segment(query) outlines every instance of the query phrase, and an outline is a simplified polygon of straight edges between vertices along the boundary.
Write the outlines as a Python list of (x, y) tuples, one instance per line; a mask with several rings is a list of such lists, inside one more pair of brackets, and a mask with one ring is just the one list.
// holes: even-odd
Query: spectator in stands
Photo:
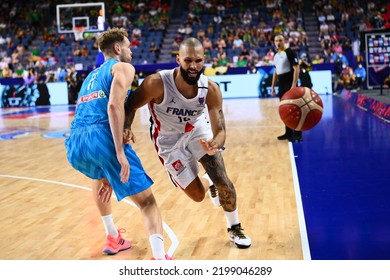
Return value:
[(385, 22), (382, 16), (380, 11), (377, 11), (375, 15), (372, 17), (371, 21), (371, 25), (376, 29), (380, 29), (384, 28)]
[(326, 36), (329, 36), (329, 27), (328, 25), (325, 21), (321, 23), (320, 28), (319, 36), (319, 40), (321, 40), (328, 37)]
[(36, 75), (35, 69), (32, 67), (28, 68), (28, 69), (23, 77), (25, 84), (25, 85), (29, 85), (35, 83), (37, 78)]
[(80, 51), (80, 56), (87, 57), (89, 56), (89, 52), (87, 46), (85, 45), (83, 45)]
[(183, 40), (182, 36), (179, 34), (177, 34), (172, 44), (172, 49), (171, 54), (176, 56), (178, 53), (180, 45)]
[(319, 64), (324, 63), (324, 59), (319, 56), (321, 55), (317, 54), (316, 54), (314, 59), (312, 60), (312, 64)]
[(191, 25), (190, 24), (186, 24), (185, 29), (185, 36), (191, 36), (193, 32), (193, 29)]
[[(340, 41), (335, 41), (332, 47), (332, 52), (335, 54), (339, 54), (343, 52), (343, 50), (342, 45), (338, 42)], [(332, 58), (335, 60), (338, 58), (335, 56)]]
[(252, 19), (252, 14), (249, 8), (245, 10), (245, 12), (242, 19), (242, 23), (247, 26), (251, 25)]
[(160, 18), (159, 21), (158, 25), (159, 29), (159, 30), (164, 31), (166, 31), (167, 25), (168, 25), (170, 20), (167, 13), (163, 13)]
[(11, 57), (11, 61), (12, 65), (15, 65), (21, 62), (21, 57), (17, 50), (16, 49), (12, 52)]
[(182, 35), (183, 37), (185, 34), (186, 30), (184, 26), (185, 25), (180, 25), (180, 27), (178, 29), (178, 33)]
[(349, 14), (346, 7), (344, 7), (342, 12), (341, 15), (341, 24), (345, 27), (349, 21)]
[(2, 58), (2, 62), (4, 62), (4, 64), (8, 65), (6, 66), (12, 65), (12, 59), (8, 54), (7, 52)]
[(205, 52), (209, 52), (213, 49), (213, 45), (210, 39), (208, 38), (210, 37), (205, 37), (202, 43), (203, 45), (203, 49), (204, 47)]
[(250, 48), (249, 52), (249, 56), (251, 61), (258, 61), (259, 59), (260, 58), (258, 53), (255, 48)]
[(276, 6), (275, 7), (273, 10), (272, 15), (272, 24), (280, 24), (280, 26), (283, 22), (282, 12), (280, 7)]
[(337, 34), (336, 29), (337, 31), (337, 27), (336, 24), (332, 21), (333, 22), (329, 22), (328, 27), (328, 33), (330, 37), (331, 35), (331, 37), (336, 35)]
[(247, 48), (243, 47), (240, 54), (241, 56), (245, 56), (246, 60), (249, 61), (250, 61), (251, 58), (249, 54), (249, 50)]
[(224, 7), (223, 3), (219, 3), (217, 6), (217, 15), (221, 17), (224, 17), (225, 15), (225, 5)]
[(358, 23), (358, 28), (359, 32), (363, 32), (367, 30), (367, 25), (364, 18), (361, 18), (359, 24)]
[(243, 55), (239, 55), (238, 61), (237, 62), (236, 67), (246, 67), (248, 65), (248, 61), (247, 56)]
[(212, 36), (214, 33), (214, 26), (212, 22), (209, 22), (207, 29), (207, 34), (208, 36)]
[(244, 44), (242, 40), (239, 36), (235, 35), (237, 36), (234, 36), (233, 44), (232, 46), (233, 50), (239, 49), (243, 49), (243, 46)]
[(264, 62), (264, 60), (268, 62), (268, 65), (273, 65), (274, 55), (275, 54), (272, 48), (270, 48), (267, 52), (262, 59)]
[(226, 53), (225, 49), (221, 48), (218, 51), (217, 55), (218, 65), (219, 66), (227, 66), (229, 62), (229, 60)]
[(289, 48), (295, 52), (299, 53), (300, 47), (298, 43), (298, 38), (294, 35), (289, 38), (288, 39), (289, 45), (288, 43)]
[(48, 46), (46, 51), (45, 56), (55, 56), (54, 52), (51, 46)]
[(74, 51), (73, 52), (73, 56), (76, 57), (81, 56), (81, 49), (79, 45), (77, 44), (75, 47)]
[(7, 63), (6, 65), (4, 65), (2, 70), (1, 72), (1, 76), (4, 78), (12, 78), (13, 76), (13, 72), (9, 67)]
[(283, 34), (283, 25), (282, 27), (283, 22), (278, 22), (280, 23), (275, 24), (273, 29), (273, 33), (276, 34)]
[(2, 46), (6, 45), (7, 41), (6, 40), (3, 36), (3, 34), (0, 34), (0, 46)]
[(204, 29), (200, 28), (197, 33), (197, 36), (198, 40), (203, 41), (203, 40), (206, 36), (206, 33)]
[(4, 49), (6, 48), (0, 47), (0, 61), (7, 53), (8, 52)]
[(66, 65), (70, 67), (74, 66), (74, 60), (72, 56), (73, 55), (68, 54), (66, 60)]
[(140, 46), (141, 42), (139, 38), (135, 37), (133, 38), (131, 38), (130, 45), (131, 48), (138, 48)]
[(218, 50), (222, 49), (226, 49), (227, 45), (226, 46), (226, 42), (222, 37), (218, 37), (215, 43), (215, 48), (219, 49)]
[(16, 46), (16, 50), (19, 55), (20, 56), (24, 56), (26, 52), (26, 50), (24, 46), (20, 43)]
[(254, 62), (251, 62), (249, 65), (249, 70), (248, 68), (247, 74), (257, 74), (258, 72), (258, 68), (257, 70), (256, 66)]
[(13, 77), (16, 78), (20, 78), (24, 76), (26, 70), (24, 68), (22, 64), (23, 63), (18, 63), (15, 65), (16, 67), (15, 71), (14, 69)]
[(160, 50), (154, 41), (152, 41), (149, 48), (149, 52), (159, 54), (160, 52)]
[(140, 40), (142, 36), (142, 32), (140, 28), (137, 26), (135, 26), (132, 32), (132, 38), (138, 39)]

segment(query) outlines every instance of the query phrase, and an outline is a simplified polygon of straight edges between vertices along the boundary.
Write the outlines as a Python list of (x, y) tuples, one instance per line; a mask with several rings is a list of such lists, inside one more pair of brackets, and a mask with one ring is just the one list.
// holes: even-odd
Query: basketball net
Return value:
[(73, 31), (75, 39), (75, 41), (79, 41), (83, 40), (83, 35), (85, 28), (81, 26), (82, 27), (75, 27), (77, 26), (73, 27)]

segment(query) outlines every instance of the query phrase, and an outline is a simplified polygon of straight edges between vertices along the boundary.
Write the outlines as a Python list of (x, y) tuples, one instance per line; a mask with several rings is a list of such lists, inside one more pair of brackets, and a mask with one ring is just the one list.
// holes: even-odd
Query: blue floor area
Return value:
[(321, 95), (324, 105), (324, 114), (320, 123), (314, 128), (303, 133), (303, 142), (293, 144), (294, 151), (311, 256), (315, 260), (369, 260), (390, 259), (390, 126), (375, 116), (362, 110), (339, 97), (330, 95)]

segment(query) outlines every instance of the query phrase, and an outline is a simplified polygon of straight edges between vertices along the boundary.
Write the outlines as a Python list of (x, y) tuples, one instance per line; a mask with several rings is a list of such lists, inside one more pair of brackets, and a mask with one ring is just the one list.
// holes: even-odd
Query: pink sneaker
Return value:
[[(156, 259), (159, 260), (173, 260), (173, 258), (171, 258), (167, 253), (165, 256), (165, 259)], [(150, 260), (156, 260), (153, 256)]]
[(127, 231), (124, 229), (118, 229), (118, 237), (114, 237), (110, 235), (107, 236), (105, 247), (104, 246), (103, 252), (109, 255), (113, 255), (121, 251), (131, 248), (131, 242), (122, 238), (121, 233), (123, 233)]

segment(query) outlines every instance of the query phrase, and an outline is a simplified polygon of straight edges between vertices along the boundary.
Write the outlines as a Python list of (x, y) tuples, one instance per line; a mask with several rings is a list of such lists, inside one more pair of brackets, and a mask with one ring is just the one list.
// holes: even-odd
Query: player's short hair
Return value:
[(102, 33), (97, 39), (98, 44), (99, 48), (103, 53), (108, 52), (109, 52), (111, 48), (114, 43), (121, 43), (123, 42), (125, 37), (129, 38), (128, 37), (128, 32), (123, 28), (112, 28)]
[(184, 48), (185, 47), (203, 48), (203, 46), (201, 42), (197, 39), (192, 37), (188, 38), (186, 38), (180, 45), (180, 49)]

